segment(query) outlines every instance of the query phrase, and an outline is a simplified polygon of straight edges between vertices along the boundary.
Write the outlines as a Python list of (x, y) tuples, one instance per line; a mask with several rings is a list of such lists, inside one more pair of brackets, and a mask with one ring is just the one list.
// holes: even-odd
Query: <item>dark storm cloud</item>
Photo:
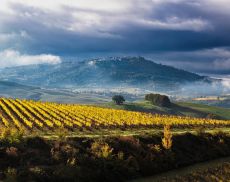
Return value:
[[(213, 27), (216, 24), (207, 15), (203, 16), (202, 9), (197, 8), (182, 1), (179, 3), (154, 3), (150, 1), (143, 1), (143, 8), (127, 5), (127, 11), (111, 10), (108, 7), (108, 11), (102, 10), (92, 10), (85, 8), (70, 8), (71, 4), (63, 6), (58, 12), (52, 9), (48, 11), (44, 8), (39, 6), (30, 6), (26, 4), (12, 3), (7, 5), (14, 11), (15, 15), (5, 21), (2, 26), (8, 31), (13, 32), (20, 30), (26, 31), (33, 39), (23, 41), (25, 49), (30, 49), (36, 51), (50, 51), (67, 53), (99, 51), (139, 51), (170, 50), (189, 50), (198, 49), (202, 47), (206, 48), (224, 45), (229, 45), (229, 41)], [(133, 0), (134, 3), (139, 1)], [(196, 12), (195, 16), (192, 12)]]
[[(185, 67), (190, 64), (198, 63), (203, 59), (204, 61), (199, 65), (205, 69), (206, 62), (212, 62), (217, 67), (217, 71), (223, 72), (221, 61), (224, 65), (229, 65), (226, 57), (211, 58), (210, 56), (196, 56), (192, 60), (193, 51), (208, 50), (212, 50), (216, 48), (230, 47), (230, 36), (227, 35), (230, 30), (230, 22), (226, 20), (230, 19), (230, 6), (227, 0), (222, 0), (218, 1), (212, 0), (114, 0), (107, 1), (103, 0), (78, 0), (73, 2), (58, 0), (54, 1), (48, 0), (44, 4), (36, 0), (15, 1), (17, 0), (3, 0), (0, 9), (0, 49), (15, 49), (25, 53), (34, 54), (50, 53), (61, 55), (77, 55), (80, 53), (99, 53), (118, 52), (129, 53), (150, 54), (156, 52), (184, 52), (188, 55), (180, 58), (167, 58), (173, 60), (175, 64), (179, 62), (184, 63)], [(183, 58), (187, 60), (179, 61)]]

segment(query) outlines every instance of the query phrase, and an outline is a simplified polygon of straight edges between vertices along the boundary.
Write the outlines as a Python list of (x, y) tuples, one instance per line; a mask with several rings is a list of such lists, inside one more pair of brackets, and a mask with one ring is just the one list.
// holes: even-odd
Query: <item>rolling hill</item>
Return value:
[(151, 113), (155, 114), (155, 113), (159, 114), (172, 115), (186, 116), (200, 118), (207, 118), (211, 116), (216, 118), (218, 119), (222, 119), (229, 120), (230, 118), (230, 109), (218, 107), (192, 103), (186, 102), (174, 102), (170, 108), (162, 107), (157, 106), (145, 101), (137, 101), (135, 102), (126, 102), (125, 104), (121, 105), (115, 105), (114, 103), (110, 102), (100, 104), (101, 107), (126, 110), (133, 111), (137, 111)]
[(141, 57), (112, 57), (108, 58), (88, 60), (80, 62), (74, 61), (63, 61), (62, 63), (55, 65), (49, 65), (45, 64), (25, 66), (7, 68), (0, 70), (0, 79), (19, 83), (29, 85), (52, 88), (77, 88), (81, 87), (94, 88), (126, 87), (130, 87), (160, 90), (167, 90), (176, 89), (178, 85), (186, 83), (208, 81), (207, 77), (202, 76), (182, 70), (177, 69), (169, 66), (158, 64)]

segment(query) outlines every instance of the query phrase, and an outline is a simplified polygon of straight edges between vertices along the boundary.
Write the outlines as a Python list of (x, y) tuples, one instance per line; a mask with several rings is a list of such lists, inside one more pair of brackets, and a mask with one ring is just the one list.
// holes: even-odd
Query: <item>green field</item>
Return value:
[(212, 113), (225, 119), (230, 119), (230, 109), (226, 108), (218, 107), (214, 106), (210, 106), (202, 104), (189, 103), (185, 102), (181, 102), (177, 104), (180, 105), (180, 106), (189, 108), (199, 111), (206, 113)]
[(176, 115), (187, 116), (203, 118), (207, 117), (208, 114), (212, 114), (219, 118), (220, 119), (224, 119), (229, 120), (230, 118), (230, 109), (212, 106), (205, 105), (192, 103), (186, 102), (181, 102), (173, 103), (171, 107), (169, 108), (161, 107), (154, 105), (153, 106), (150, 102), (144, 101), (139, 101), (135, 102), (129, 102), (125, 103), (122, 105), (117, 105), (112, 102), (104, 103), (99, 105), (99, 106), (117, 109), (121, 109), (133, 111), (137, 111), (155, 113), (163, 114)]

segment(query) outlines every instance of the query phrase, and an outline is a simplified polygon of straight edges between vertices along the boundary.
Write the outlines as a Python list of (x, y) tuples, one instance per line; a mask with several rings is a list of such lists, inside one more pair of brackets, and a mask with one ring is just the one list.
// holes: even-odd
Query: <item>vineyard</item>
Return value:
[[(150, 176), (203, 161), (218, 158), (230, 156), (230, 138), (229, 134), (230, 120), (222, 120), (186, 117), (179, 116), (154, 114), (147, 112), (137, 112), (124, 110), (112, 109), (95, 106), (72, 104), (64, 104), (26, 100), (0, 98), (0, 159), (1, 163), (0, 168), (0, 181), (39, 181), (72, 181), (77, 180), (87, 182), (92, 181), (99, 182), (103, 181), (120, 182), (132, 180), (138, 177), (143, 177)], [(228, 178), (229, 172), (221, 173), (223, 179)], [(199, 176), (204, 173), (198, 173), (193, 175)], [(205, 171), (208, 177), (210, 171)], [(178, 179), (187, 179), (187, 176)]]
[(146, 127), (162, 126), (167, 124), (175, 126), (194, 126), (199, 125), (222, 126), (229, 126), (230, 122), (227, 120), (221, 120), (209, 119), (195, 118), (176, 116), (160, 115), (147, 113), (128, 111), (112, 109), (102, 108), (94, 106), (89, 106), (73, 104), (62, 104), (47, 102), (39, 102), (30, 100), (26, 100), (12, 99), (0, 98), (0, 124), (1, 128), (15, 128), (19, 130), (31, 131), (36, 130), (52, 130), (58, 128), (65, 128), (68, 130), (74, 131), (76, 129), (95, 129), (117, 127), (115, 128), (123, 127), (127, 127), (127, 128), (136, 126), (141, 127), (141, 126)]

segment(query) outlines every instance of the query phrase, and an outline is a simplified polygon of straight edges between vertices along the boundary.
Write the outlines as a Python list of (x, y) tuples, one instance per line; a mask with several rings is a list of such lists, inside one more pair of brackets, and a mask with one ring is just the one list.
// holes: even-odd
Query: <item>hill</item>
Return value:
[(108, 102), (108, 99), (110, 99), (110, 97), (94, 93), (80, 93), (72, 92), (69, 90), (63, 89), (59, 89), (43, 88), (36, 86), (30, 86), (13, 82), (5, 81), (0, 81), (0, 96), (3, 97), (11, 98), (30, 99), (35, 100), (48, 101), (64, 103), (82, 103), (86, 104), (95, 103), (99, 103)]
[(23, 98), (31, 98), (35, 99), (37, 98), (39, 94), (38, 95), (39, 90), (42, 90), (39, 87), (31, 86), (20, 84), (14, 82), (4, 81), (0, 81), (0, 96), (3, 97), (3, 96), (6, 97)]
[(19, 83), (52, 88), (74, 88), (87, 87), (92, 88), (96, 87), (98, 88), (123, 87), (133, 87), (158, 90), (167, 90), (176, 89), (180, 84), (203, 81), (208, 82), (207, 78), (193, 73), (167, 66), (155, 63), (154, 62), (141, 57), (111, 57), (108, 58), (88, 60), (80, 62), (74, 61), (63, 61), (62, 63), (55, 65), (48, 65), (46, 64), (14, 67), (2, 69), (0, 73), (0, 79), (7, 79), (7, 80)]
[(196, 98), (191, 101), (194, 103), (203, 104), (212, 106), (216, 106), (226, 108), (230, 108), (230, 96), (228, 95), (224, 96), (216, 96), (212, 98), (208, 97)]
[(183, 107), (187, 107), (199, 111), (207, 113), (211, 113), (215, 115), (219, 116), (225, 119), (230, 119), (230, 109), (228, 108), (224, 108), (215, 106), (211, 106), (202, 104), (191, 103), (187, 102), (180, 102), (177, 104)]
[(105, 107), (117, 109), (122, 109), (132, 111), (138, 111), (145, 112), (162, 114), (171, 115), (187, 116), (201, 118), (205, 118), (210, 116), (210, 115), (219, 119), (224, 119), (229, 120), (230, 118), (230, 109), (212, 106), (205, 105), (186, 102), (183, 102), (173, 103), (171, 107), (169, 108), (161, 107), (153, 105), (151, 103), (143, 101), (140, 101), (136, 102), (128, 102), (122, 105), (115, 105), (115, 104), (111, 102), (102, 104), (100, 104), (101, 107)]

